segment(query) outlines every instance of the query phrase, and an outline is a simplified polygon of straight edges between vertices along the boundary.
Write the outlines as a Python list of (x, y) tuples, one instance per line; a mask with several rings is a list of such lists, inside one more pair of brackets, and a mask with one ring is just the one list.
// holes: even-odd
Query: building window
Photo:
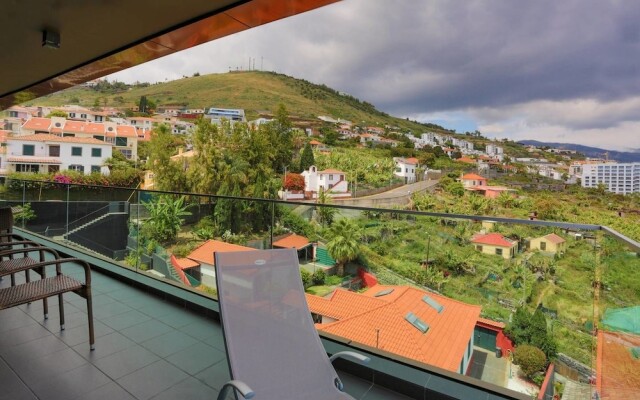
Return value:
[(60, 155), (60, 146), (56, 145), (53, 145), (49, 146), (49, 156), (52, 157), (59, 157)]
[(105, 137), (100, 135), (95, 135), (92, 137), (98, 140), (105, 141)]
[(92, 148), (91, 151), (91, 156), (94, 157), (102, 157), (102, 149), (100, 148)]
[(483, 251), (483, 246), (481, 245), (476, 245), (476, 249), (481, 252)]
[(132, 159), (132, 151), (128, 149), (117, 149), (128, 159)]
[(79, 116), (83, 119), (86, 119), (87, 118), (87, 114), (82, 114)]
[(63, 137), (75, 137), (75, 134), (67, 133), (63, 133)]
[(74, 156), (82, 156), (82, 147), (72, 147), (71, 150), (71, 155)]
[(67, 168), (72, 171), (83, 172), (84, 172), (84, 167), (85, 166), (74, 164), (71, 165)]
[(115, 140), (115, 145), (118, 146), (127, 146), (127, 138), (123, 137), (116, 137)]
[(501, 255), (503, 254), (503, 250), (500, 248), (496, 248), (495, 250), (495, 254), (497, 255)]
[(35, 145), (32, 145), (24, 144), (22, 154), (25, 156), (33, 156), (35, 153)]
[(99, 173), (101, 172), (101, 166), (92, 165), (91, 168), (91, 172), (94, 173), (96, 172)]
[(69, 117), (71, 118), (75, 118), (76, 114), (74, 113), (69, 113)]
[(37, 173), (39, 172), (39, 165), (35, 164), (16, 164), (16, 172), (20, 172)]

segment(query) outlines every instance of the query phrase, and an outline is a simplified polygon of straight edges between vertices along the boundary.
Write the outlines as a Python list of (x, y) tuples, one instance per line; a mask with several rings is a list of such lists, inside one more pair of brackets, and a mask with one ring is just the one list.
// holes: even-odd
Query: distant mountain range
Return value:
[(570, 150), (574, 150), (583, 154), (588, 157), (595, 158), (605, 158), (605, 154), (608, 153), (608, 158), (620, 162), (640, 162), (640, 152), (623, 152), (575, 144), (567, 143), (542, 142), (534, 140), (523, 140), (518, 142), (519, 143), (525, 145), (532, 145), (538, 147), (542, 147), (546, 146), (554, 148)]

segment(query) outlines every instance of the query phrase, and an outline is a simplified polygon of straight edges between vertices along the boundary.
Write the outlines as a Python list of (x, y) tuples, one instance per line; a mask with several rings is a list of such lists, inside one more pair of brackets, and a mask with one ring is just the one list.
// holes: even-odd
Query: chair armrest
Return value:
[(363, 363), (368, 363), (370, 360), (370, 358), (361, 354), (355, 352), (349, 351), (342, 351), (344, 352), (339, 352), (332, 355), (329, 359), (332, 363), (338, 358), (342, 358)]
[[(35, 247), (42, 246), (38, 243), (33, 241), (27, 240), (20, 240), (18, 241), (0, 242), (0, 248), (9, 248), (10, 246), (19, 245), (24, 245), (29, 244), (34, 246), (32, 247)], [(0, 251), (4, 251), (5, 250), (0, 250)]]
[(21, 240), (25, 240), (26, 239), (22, 236), (15, 233), (4, 233), (0, 234), (0, 239), (3, 238), (8, 238)]
[(249, 399), (254, 398), (255, 394), (249, 386), (243, 382), (239, 380), (231, 380), (224, 384), (219, 393), (217, 400), (224, 400), (226, 397), (226, 392), (231, 389), (235, 390), (237, 392), (245, 399)]
[[(24, 244), (25, 246), (23, 248), (0, 251), (0, 261), (5, 257), (17, 254), (23, 253), (26, 258), (27, 253), (37, 251), (40, 255), (40, 261), (44, 261), (44, 251), (53, 254), (56, 259), (59, 258), (58, 252), (54, 249), (41, 246), (34, 242), (25, 241), (23, 242), (15, 242), (12, 244)], [(26, 243), (27, 244), (32, 244), (32, 243), (37, 245), (32, 247), (26, 247)]]
[(81, 267), (84, 268), (84, 275), (85, 285), (87, 288), (91, 287), (91, 268), (87, 262), (78, 258), (57, 258), (54, 260), (50, 260), (44, 261), (29, 265), (29, 269), (44, 267), (48, 265), (56, 264), (56, 274), (61, 276), (62, 272), (62, 263), (71, 263), (80, 264)]

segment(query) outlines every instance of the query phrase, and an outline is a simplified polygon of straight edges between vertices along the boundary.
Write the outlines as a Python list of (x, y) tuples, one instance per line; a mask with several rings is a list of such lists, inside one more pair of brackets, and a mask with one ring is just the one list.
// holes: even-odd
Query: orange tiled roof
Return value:
[(132, 126), (124, 125), (119, 125), (115, 128), (117, 133), (107, 133), (107, 136), (111, 136), (128, 137), (137, 138), (137, 135), (136, 128)]
[(28, 120), (22, 125), (23, 130), (24, 129), (35, 130), (49, 130), (49, 128), (51, 124), (51, 120), (48, 118), (32, 118)]
[(8, 130), (0, 130), (0, 143), (4, 143), (10, 137), (12, 132)]
[(173, 258), (172, 257), (172, 262), (176, 268), (178, 268), (182, 270), (187, 269), (198, 267), (200, 264), (197, 262), (188, 258), (177, 258), (173, 257), (175, 258), (175, 262), (173, 262)]
[(473, 243), (496, 246), (502, 247), (506, 247), (510, 248), (516, 245), (516, 242), (510, 240), (506, 238), (502, 235), (498, 233), (490, 233), (488, 234), (482, 234), (474, 236), (471, 240), (472, 244)]
[[(171, 264), (174, 268), (175, 271), (180, 279), (182, 283), (190, 287), (191, 285), (184, 271), (180, 266), (180, 264), (177, 258), (173, 255), (171, 255), (170, 260)], [(181, 259), (179, 260), (183, 260), (185, 259)]]
[(455, 161), (472, 164), (474, 164), (477, 162), (473, 159), (465, 156), (466, 157), (462, 157), (456, 160)]
[[(376, 285), (362, 294), (349, 292), (349, 298), (341, 298), (340, 290), (329, 299), (313, 299), (309, 305), (312, 312), (321, 311), (313, 308), (323, 300), (333, 305), (329, 310), (337, 321), (325, 324), (316, 325), (319, 330), (347, 338), (353, 341), (394, 353), (398, 355), (452, 371), (458, 371), (460, 365), (480, 314), (481, 307), (467, 304), (442, 296), (406, 286), (390, 286)], [(429, 330), (424, 334), (404, 319), (410, 311), (429, 326)], [(427, 295), (445, 307), (440, 314), (422, 300)], [(395, 289), (390, 294), (379, 297), (373, 296), (384, 289)], [(345, 314), (346, 318), (335, 318)]]
[(414, 157), (409, 157), (411, 158), (406, 158), (405, 161), (410, 164), (416, 165), (420, 162), (419, 161), (418, 159)]
[(322, 171), (318, 171), (318, 174), (345, 174), (343, 173), (345, 172), (334, 169), (326, 169)]
[(24, 156), (22, 157), (8, 157), (7, 161), (14, 163), (25, 163), (46, 164), (60, 164), (62, 163), (59, 158), (41, 157), (34, 157)]
[(311, 145), (322, 145), (322, 143), (316, 140), (312, 140), (308, 143)]
[(386, 302), (377, 298), (364, 296), (361, 294), (343, 289), (336, 289), (329, 298), (326, 298), (310, 294), (306, 294), (307, 301), (310, 309), (314, 313), (338, 320), (341, 320), (359, 315), (367, 311), (386, 305)]
[(85, 129), (88, 124), (88, 123), (84, 121), (66, 120), (66, 122), (63, 128), (64, 132), (75, 133), (84, 133)]
[(105, 125), (101, 123), (88, 123), (85, 127), (85, 132), (88, 133), (95, 134), (104, 135), (105, 129)]
[(504, 329), (506, 326), (507, 325), (503, 323), (483, 318), (478, 318), (478, 322), (495, 327)]
[(293, 233), (289, 235), (280, 239), (273, 243), (273, 247), (286, 248), (294, 248), (298, 250), (307, 247), (310, 243), (308, 238)]
[(216, 240), (209, 240), (191, 252), (187, 257), (188, 258), (194, 261), (210, 265), (215, 265), (213, 255), (214, 252), (248, 251), (254, 251), (254, 248), (247, 247)]
[(566, 240), (558, 235), (554, 233), (553, 233), (546, 235), (543, 237), (553, 243), (558, 244), (564, 243)]
[(26, 135), (12, 137), (8, 140), (32, 141), (45, 142), (62, 142), (79, 143), (92, 144), (107, 145), (104, 141), (92, 138), (80, 137), (62, 137), (54, 135), (48, 134), (34, 134), (30, 135)]
[(596, 385), (601, 400), (628, 400), (637, 399), (640, 388), (640, 374), (637, 373), (640, 369), (640, 360), (633, 357), (630, 350), (634, 347), (640, 347), (640, 337), (628, 334), (609, 332), (601, 330), (598, 333), (596, 368)]
[(463, 180), (487, 180), (487, 178), (485, 178), (479, 175), (471, 173), (469, 173), (464, 175), (460, 178)]

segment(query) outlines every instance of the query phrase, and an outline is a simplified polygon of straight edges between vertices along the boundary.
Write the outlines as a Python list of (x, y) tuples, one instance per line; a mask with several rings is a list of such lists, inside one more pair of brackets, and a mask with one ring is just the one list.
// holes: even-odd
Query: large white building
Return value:
[(112, 145), (103, 141), (94, 138), (62, 137), (50, 134), (33, 134), (7, 138), (6, 163), (7, 172), (53, 173), (66, 170), (72, 170), (88, 174), (96, 171), (106, 175), (110, 172), (103, 162), (112, 156)]
[(599, 163), (597, 164), (586, 164), (582, 166), (582, 186), (586, 188), (596, 188), (599, 184), (603, 184), (607, 191), (619, 194), (640, 193), (640, 163)]
[(204, 116), (205, 118), (210, 119), (212, 123), (219, 123), (223, 119), (233, 122), (246, 122), (245, 113), (244, 109), (235, 109), (217, 108), (213, 107), (208, 109)]

